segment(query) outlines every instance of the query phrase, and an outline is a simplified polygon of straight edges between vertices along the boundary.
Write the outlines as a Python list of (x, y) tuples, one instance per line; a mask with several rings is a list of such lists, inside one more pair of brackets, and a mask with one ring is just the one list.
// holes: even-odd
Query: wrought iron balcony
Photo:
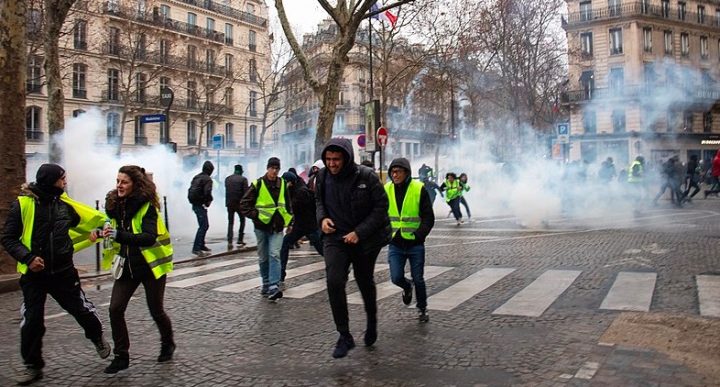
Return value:
[(178, 0), (184, 3), (203, 8), (247, 23), (262, 27), (267, 26), (267, 20), (249, 13), (221, 4), (211, 0)]
[(656, 4), (650, 4), (637, 1), (630, 3), (625, 3), (619, 6), (609, 6), (595, 7), (586, 11), (573, 12), (562, 18), (562, 24), (563, 28), (573, 27), (589, 23), (600, 20), (606, 20), (619, 18), (640, 17), (648, 17), (658, 19), (673, 20), (698, 25), (710, 27), (720, 27), (720, 21), (717, 17), (706, 14), (701, 19), (696, 12), (685, 12), (683, 20), (679, 18), (678, 7), (672, 7), (663, 9), (662, 5)]
[(86, 99), (87, 97), (87, 90), (83, 89), (75, 89), (74, 87), (73, 92), (73, 98), (77, 98)]

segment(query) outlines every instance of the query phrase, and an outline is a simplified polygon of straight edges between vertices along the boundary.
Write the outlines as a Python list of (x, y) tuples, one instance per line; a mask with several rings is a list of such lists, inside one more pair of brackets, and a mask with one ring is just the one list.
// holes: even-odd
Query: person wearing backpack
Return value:
[(209, 161), (205, 161), (202, 167), (202, 172), (193, 177), (188, 192), (188, 199), (192, 206), (193, 211), (196, 215), (198, 223), (198, 227), (193, 244), (192, 253), (201, 257), (209, 255), (210, 250), (205, 243), (205, 238), (209, 225), (207, 209), (211, 204), (213, 200), (212, 193), (213, 181), (212, 183), (211, 175), (214, 170), (214, 165)]
[(240, 221), (237, 242), (237, 246), (241, 247), (245, 245), (244, 240), (245, 218), (240, 212), (240, 201), (248, 189), (248, 182), (247, 178), (243, 176), (243, 166), (238, 164), (234, 166), (234, 173), (226, 177), (225, 182), (225, 203), (228, 214), (228, 227), (227, 234), (228, 250), (233, 249), (234, 218), (237, 213)]

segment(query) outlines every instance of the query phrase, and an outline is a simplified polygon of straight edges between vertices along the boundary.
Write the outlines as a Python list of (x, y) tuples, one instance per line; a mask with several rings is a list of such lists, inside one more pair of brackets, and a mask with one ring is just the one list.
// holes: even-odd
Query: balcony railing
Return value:
[(83, 89), (73, 89), (73, 98), (77, 98), (86, 99), (87, 97), (87, 90)]
[(114, 56), (123, 60), (131, 60), (133, 56), (140, 62), (151, 64), (161, 65), (177, 69), (201, 72), (217, 76), (224, 77), (229, 75), (226, 71), (225, 67), (216, 64), (203, 61), (188, 59), (190, 58), (163, 54), (159, 52), (149, 52), (133, 51), (132, 49), (121, 45), (105, 45), (102, 49), (103, 54)]
[(74, 41), (74, 49), (81, 50), (87, 50), (88, 46), (88, 45), (87, 41)]
[(133, 20), (143, 24), (150, 25), (156, 27), (165, 28), (170, 30), (203, 38), (220, 43), (224, 43), (225, 37), (223, 33), (172, 19), (160, 14), (157, 8), (150, 12), (140, 12), (135, 9), (130, 7), (120, 6), (115, 3), (106, 2), (104, 8), (104, 12), (124, 19)]
[(251, 52), (256, 52), (257, 48), (256, 44), (250, 44), (249, 43), (248, 48)]
[(32, 142), (42, 142), (44, 137), (44, 133), (42, 131), (36, 130), (27, 130), (26, 128), (26, 140)]
[(242, 11), (236, 9), (216, 2), (211, 0), (179, 0), (185, 3), (206, 9), (247, 23), (263, 27), (267, 26), (267, 20), (256, 16), (250, 13)]
[(717, 18), (706, 14), (703, 18), (699, 18), (696, 12), (685, 12), (685, 16), (684, 20), (678, 19), (678, 8), (670, 8), (668, 12), (664, 12), (662, 6), (658, 4), (649, 4), (638, 1), (637, 2), (627, 3), (617, 6), (605, 6), (586, 11), (574, 12), (569, 14), (566, 20), (564, 16), (562, 21), (563, 27), (570, 27), (592, 22), (598, 20), (604, 20), (616, 18), (644, 16), (660, 19), (671, 20), (677, 20), (682, 22), (711, 27), (717, 27), (720, 22)]
[(181, 99), (175, 98), (173, 105), (173, 108), (195, 112), (211, 112), (215, 114), (219, 114), (228, 115), (233, 114), (233, 108), (229, 107), (224, 104), (202, 102), (202, 101), (195, 99)]
[(714, 86), (702, 87), (698, 87), (675, 85), (633, 85), (609, 88), (597, 88), (589, 90), (575, 90), (566, 92), (561, 95), (561, 101), (564, 103), (573, 103), (584, 102), (592, 100), (609, 99), (618, 99), (651, 98), (663, 90), (672, 92), (677, 101), (720, 101), (720, 87)]
[(37, 83), (33, 83), (27, 82), (26, 85), (26, 92), (29, 93), (41, 93), (42, 89), (42, 84)]

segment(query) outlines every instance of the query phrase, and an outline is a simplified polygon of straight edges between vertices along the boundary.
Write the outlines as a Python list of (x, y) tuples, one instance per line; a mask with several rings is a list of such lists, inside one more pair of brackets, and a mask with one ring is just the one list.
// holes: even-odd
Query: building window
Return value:
[(147, 8), (147, 0), (138, 0), (137, 9), (137, 15), (141, 18), (143, 18), (145, 15)]
[(159, 78), (159, 93), (162, 93), (164, 89), (169, 88), (171, 85), (171, 81), (169, 77), (165, 77), (163, 76)]
[(592, 32), (586, 32), (580, 34), (581, 44), (581, 53), (583, 56), (590, 57), (593, 55), (593, 49)]
[(673, 35), (672, 31), (664, 31), (664, 50), (665, 54), (669, 55), (672, 54), (673, 50)]
[(120, 81), (119, 74), (119, 70), (115, 69), (108, 69), (108, 84), (107, 99), (110, 101), (119, 101), (119, 79)]
[(27, 33), (31, 35), (39, 34), (41, 30), (42, 24), (42, 14), (40, 10), (36, 9), (30, 9), (29, 16), (27, 20)]
[(643, 43), (644, 51), (649, 53), (652, 52), (652, 28), (646, 27), (644, 28), (643, 29)]
[(225, 69), (226, 75), (231, 76), (233, 73), (233, 65), (234, 59), (232, 54), (225, 54)]
[(620, 133), (625, 132), (626, 126), (626, 119), (625, 110), (621, 109), (613, 110), (612, 115), (613, 129), (614, 133)]
[(624, 83), (624, 68), (611, 68), (609, 76), (609, 88), (612, 94), (615, 95), (621, 94), (623, 89)]
[(112, 55), (120, 55), (120, 30), (115, 27), (110, 27), (109, 30), (108, 49), (108, 53)]
[(685, 57), (690, 55), (689, 54), (689, 35), (686, 33), (681, 33), (681, 55)]
[(650, 7), (650, 0), (641, 0), (641, 11), (644, 15), (645, 14), (649, 13)]
[(592, 5), (591, 1), (584, 1), (580, 2), (580, 17), (581, 21), (587, 21), (592, 20)]
[(255, 14), (255, 5), (251, 3), (247, 2), (249, 3), (246, 3), (246, 11), (251, 14)]
[(234, 37), (233, 30), (233, 25), (226, 22), (225, 27), (225, 44), (228, 45), (232, 46), (233, 44), (233, 35)]
[(80, 50), (87, 50), (87, 21), (83, 20), (76, 20), (73, 35), (73, 40), (74, 48)]
[(170, 15), (171, 11), (170, 7), (168, 5), (162, 4), (160, 7), (160, 14), (164, 20), (170, 19)]
[(257, 92), (253, 91), (249, 91), (249, 113), (251, 117), (256, 117), (257, 115)]
[(678, 123), (678, 112), (674, 110), (668, 110), (667, 115), (667, 126), (666, 131), (670, 133), (670, 132), (674, 132), (677, 127)]
[(712, 112), (708, 111), (708, 112), (703, 113), (703, 131), (707, 133), (712, 131), (712, 127), (713, 119)]
[(192, 69), (196, 68), (197, 66), (197, 47), (193, 45), (188, 45), (187, 50), (187, 66)]
[(597, 129), (596, 124), (596, 112), (590, 109), (583, 110), (583, 126), (585, 134), (595, 134)]
[(120, 128), (120, 114), (115, 112), (109, 112), (106, 117), (106, 137), (108, 143), (113, 143), (119, 140)]
[(256, 44), (256, 32), (252, 30), (249, 31), (248, 40), (248, 49), (253, 52), (255, 52), (257, 47)]
[(225, 135), (226, 147), (229, 148), (235, 148), (234, 133), (234, 125), (231, 123), (226, 123), (225, 126)]
[(142, 73), (136, 73), (136, 101), (142, 103), (146, 101), (146, 88), (147, 78), (146, 74)]
[(212, 121), (210, 121), (206, 123), (206, 146), (208, 146), (212, 143), (212, 139), (215, 134), (215, 123)]
[(610, 54), (612, 55), (623, 54), (622, 40), (623, 42), (622, 35), (622, 28), (614, 28), (609, 30), (610, 40)]
[(720, 8), (717, 8), (715, 12), (715, 24), (716, 26), (720, 26)]
[(147, 138), (145, 132), (145, 124), (141, 122), (141, 115), (140, 117), (139, 115), (135, 117), (135, 144), (138, 145), (147, 145)]
[(655, 71), (655, 67), (654, 63), (650, 62), (646, 62), (648, 63), (644, 63), (644, 82), (647, 87), (649, 87), (654, 86), (657, 82), (658, 77)]
[(146, 34), (143, 33), (138, 36), (137, 40), (136, 49), (136, 57), (139, 59), (143, 60), (146, 58), (147, 48), (147, 39)]
[(258, 148), (259, 144), (258, 145), (257, 134), (257, 126), (255, 125), (250, 125), (249, 131), (249, 135), (250, 147), (253, 148)]
[(709, 54), (708, 53), (708, 39), (706, 36), (702, 36), (701, 38), (700, 36), (700, 54), (702, 59), (708, 59)]
[(693, 120), (694, 122), (693, 112), (689, 111), (685, 111), (683, 115), (683, 131), (690, 132), (694, 131), (693, 130)]
[(73, 78), (72, 82), (73, 88), (73, 98), (87, 98), (86, 81), (87, 67), (85, 64), (75, 63), (73, 66)]
[(36, 106), (31, 106), (26, 109), (26, 140), (31, 141), (42, 141), (41, 120), (41, 108)]
[(192, 120), (188, 120), (190, 121), (187, 121), (187, 145), (196, 145), (197, 143), (197, 125), (196, 121)]
[(698, 5), (697, 8), (697, 15), (698, 23), (703, 24), (705, 23), (705, 7), (701, 5)]
[(170, 41), (169, 41), (165, 39), (161, 39), (159, 43), (159, 52), (160, 60), (161, 64), (167, 64), (169, 63), (170, 51)]
[(583, 92), (583, 96), (585, 100), (592, 99), (594, 91), (594, 73), (591, 69), (590, 71), (583, 71), (580, 78), (580, 85)]
[(225, 101), (225, 105), (228, 109), (233, 107), (233, 88), (229, 87), (225, 89), (225, 98), (224, 96)]
[(256, 82), (257, 80), (257, 68), (256, 61), (255, 59), (251, 59), (250, 58), (248, 67), (249, 71), (249, 78), (250, 82)]
[(197, 16), (195, 13), (189, 12), (187, 14), (187, 21), (188, 25), (192, 26), (196, 26), (197, 24)]
[(211, 18), (208, 17), (206, 20), (206, 29), (210, 31), (215, 31), (215, 20)]
[(210, 72), (214, 72), (215, 66), (215, 61), (216, 55), (215, 51), (211, 49), (207, 49), (206, 52), (206, 61), (207, 71)]
[(668, 18), (670, 17), (670, 13), (669, 0), (662, 0), (661, 3), (661, 9), (662, 15), (664, 18)]
[(82, 114), (86, 113), (86, 111), (82, 109), (77, 109), (72, 111), (72, 117), (74, 118), (80, 116)]
[(685, 2), (680, 1), (679, 3), (678, 1), (678, 19), (684, 21), (686, 18), (686, 11), (687, 7)]
[(198, 103), (198, 98), (196, 90), (196, 82), (192, 81), (188, 81), (187, 84), (187, 107), (193, 109), (197, 107)]
[(40, 93), (42, 88), (41, 77), (41, 72), (43, 60), (43, 57), (35, 55), (31, 55), (28, 59), (27, 67), (27, 71), (26, 88), (27, 93)]
[(608, 0), (608, 14), (611, 16), (620, 16), (621, 14), (621, 0)]

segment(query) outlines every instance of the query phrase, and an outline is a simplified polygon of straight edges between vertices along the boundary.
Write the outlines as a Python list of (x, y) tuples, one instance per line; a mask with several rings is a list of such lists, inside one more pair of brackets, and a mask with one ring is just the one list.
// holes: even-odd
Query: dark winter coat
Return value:
[[(132, 229), (132, 219), (140, 209), (147, 201), (133, 194), (125, 198), (117, 198), (117, 191), (111, 191), (106, 199), (106, 203), (107, 215), (116, 221), (117, 234), (114, 240), (121, 245), (119, 255), (126, 257), (125, 268), (123, 272), (123, 277), (128, 276), (135, 278), (141, 278), (152, 274), (148, 264), (140, 251), (140, 247), (148, 247), (154, 245), (158, 236), (157, 233), (157, 212), (151, 205), (142, 220), (141, 227), (141, 233), (135, 234)], [(108, 199), (115, 194), (114, 202), (115, 202), (114, 208), (110, 209), (108, 205)]]
[[(420, 198), (420, 217), (421, 221), (418, 229), (414, 232), (415, 240), (408, 240), (403, 238), (400, 232), (395, 235), (390, 243), (401, 248), (407, 248), (418, 245), (422, 245), (433, 227), (435, 219), (431, 201), (427, 190), (422, 188)], [(411, 172), (409, 162), (405, 159), (395, 159), (390, 165), (388, 169), (388, 174), (393, 167), (403, 167), (408, 173), (406, 180), (400, 184), (395, 184), (395, 197), (396, 203), (399, 213), (402, 213), (402, 207), (405, 196), (411, 180)]]
[(7, 216), (3, 233), (0, 239), (5, 250), (17, 261), (28, 264), (37, 256), (44, 258), (45, 268), (41, 273), (35, 273), (28, 270), (27, 275), (33, 276), (42, 273), (54, 274), (74, 268), (73, 259), (73, 243), (69, 235), (69, 230), (79, 224), (80, 218), (76, 211), (69, 205), (60, 200), (63, 190), (55, 187), (40, 187), (33, 183), (23, 186), (21, 194), (35, 198), (35, 210), (31, 245), (29, 251), (20, 241), (23, 230), (23, 224), (19, 200), (13, 202)]
[[(243, 216), (252, 219), (255, 229), (262, 230), (268, 232), (282, 232), (285, 226), (284, 220), (277, 210), (273, 215), (269, 224), (262, 223), (258, 218), (259, 214), (256, 208), (256, 202), (259, 194), (258, 180), (263, 180), (263, 184), (267, 187), (270, 194), (273, 199), (277, 203), (280, 193), (281, 186), (280, 185), (281, 180), (279, 177), (274, 181), (270, 181), (265, 174), (264, 176), (254, 182), (254, 186), (252, 183), (240, 202), (240, 212)], [(286, 187), (284, 200), (286, 204), (286, 208), (288, 212), (292, 213), (292, 206), (290, 194), (290, 190)]]
[(345, 159), (344, 168), (336, 175), (331, 175), (325, 167), (318, 172), (316, 183), (316, 191), (317, 221), (320, 226), (323, 219), (330, 218), (335, 224), (337, 230), (333, 233), (325, 236), (332, 240), (341, 240), (343, 236), (350, 232), (355, 231), (359, 239), (359, 247), (366, 251), (377, 249), (387, 244), (391, 236), (391, 230), (388, 212), (388, 199), (382, 184), (372, 169), (355, 163), (351, 142), (346, 139), (340, 139), (334, 138), (329, 141), (327, 146), (323, 149), (322, 156), (323, 162), (329, 148), (333, 151), (341, 151)]
[(315, 231), (319, 228), (318, 227), (316, 216), (316, 206), (314, 193), (305, 185), (301, 185), (293, 184), (291, 190), (291, 194), (293, 213), (293, 228), (304, 231), (307, 233)]
[(239, 209), (240, 201), (248, 189), (248, 179), (241, 174), (235, 173), (234, 174), (227, 176), (225, 180), (225, 206), (231, 209)]
[(196, 191), (200, 192), (199, 200), (190, 200), (191, 203), (195, 205), (202, 205), (209, 206), (213, 200), (212, 193), (213, 182), (212, 181), (211, 175), (214, 170), (213, 164), (209, 161), (205, 161), (202, 168), (202, 172), (192, 178), (189, 192), (198, 190)]

